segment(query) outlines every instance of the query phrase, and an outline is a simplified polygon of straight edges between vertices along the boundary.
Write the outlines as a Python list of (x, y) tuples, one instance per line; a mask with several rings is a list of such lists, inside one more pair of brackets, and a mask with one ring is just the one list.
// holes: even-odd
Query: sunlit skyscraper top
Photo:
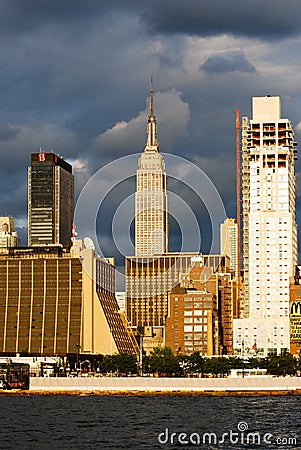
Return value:
[(150, 88), (150, 111), (147, 128), (147, 140), (145, 148), (138, 162), (138, 169), (136, 173), (135, 215), (135, 252), (136, 256), (150, 256), (164, 253), (168, 251), (168, 206), (167, 183), (167, 177), (163, 158), (159, 151), (157, 136), (157, 131), (156, 118), (154, 114), (154, 99), (152, 81), (151, 79)]

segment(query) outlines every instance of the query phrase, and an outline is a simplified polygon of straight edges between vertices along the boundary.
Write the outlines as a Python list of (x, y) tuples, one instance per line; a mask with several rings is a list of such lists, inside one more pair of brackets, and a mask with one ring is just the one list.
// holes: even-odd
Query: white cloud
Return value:
[[(157, 119), (158, 137), (160, 149), (163, 151), (171, 151), (174, 145), (186, 135), (187, 131), (187, 127), (190, 117), (190, 111), (188, 103), (182, 100), (182, 94), (175, 89), (165, 92), (159, 92), (154, 95), (155, 114)], [(124, 121), (117, 122), (114, 126), (98, 136), (94, 141), (92, 145), (93, 149), (103, 155), (113, 154), (119, 156), (142, 151), (146, 141), (147, 125), (149, 110), (148, 104), (144, 111), (139, 112), (139, 114), (128, 122)]]

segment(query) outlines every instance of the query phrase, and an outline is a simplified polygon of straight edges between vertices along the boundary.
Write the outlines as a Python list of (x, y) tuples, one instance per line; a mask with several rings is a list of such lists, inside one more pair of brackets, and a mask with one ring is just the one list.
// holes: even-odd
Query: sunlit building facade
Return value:
[(153, 256), (155, 253), (159, 255), (168, 251), (168, 210), (167, 177), (163, 157), (159, 152), (159, 148), (157, 138), (157, 133), (156, 120), (153, 107), (153, 90), (151, 83), (150, 100), (150, 113), (148, 121), (147, 136), (147, 141), (144, 151), (139, 159), (136, 177), (135, 210), (135, 256)]
[(235, 218), (227, 218), (220, 227), (220, 253), (228, 255), (230, 258), (230, 267), (234, 272), (237, 279), (238, 276), (238, 226)]
[(290, 343), (289, 318), (290, 300), (290, 279), (293, 275), (297, 261), (297, 228), (295, 214), (295, 174), (296, 144), (293, 130), (290, 120), (281, 117), (281, 106), (280, 97), (253, 97), (253, 116), (251, 120), (243, 117), (242, 176), (244, 273), (245, 279), (244, 319), (236, 320), (234, 328), (234, 346), (237, 354), (253, 354), (255, 349), (257, 354), (264, 355), (276, 353), (289, 349)]
[(75, 242), (70, 252), (59, 246), (37, 246), (25, 248), (11, 248), (8, 255), (0, 255), (0, 319), (2, 326), (0, 332), (0, 355), (13, 355), (17, 353), (29, 355), (58, 355), (64, 357), (70, 354), (82, 353), (89, 354), (107, 354), (124, 353), (135, 354), (136, 350), (121, 317), (115, 295), (115, 268), (109, 260), (96, 256), (93, 249), (84, 247), (83, 240)]
[(168, 316), (166, 320), (165, 333), (165, 345), (173, 350), (174, 354), (191, 354), (198, 351), (203, 356), (211, 356), (219, 354), (218, 322), (217, 299), (215, 295), (203, 290), (199, 291), (192, 286), (183, 287), (179, 286), (173, 289), (169, 296), (169, 301)]

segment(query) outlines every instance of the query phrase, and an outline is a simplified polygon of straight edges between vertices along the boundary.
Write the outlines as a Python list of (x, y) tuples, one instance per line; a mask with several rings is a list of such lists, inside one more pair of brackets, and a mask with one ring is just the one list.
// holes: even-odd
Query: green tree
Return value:
[(137, 367), (136, 356), (123, 353), (118, 354), (105, 356), (102, 362), (98, 365), (100, 373), (113, 373), (122, 374), (126, 375), (130, 373), (137, 373)]
[(189, 358), (190, 369), (190, 373), (197, 373), (202, 375), (203, 373), (205, 362), (205, 361), (199, 352), (195, 352), (191, 354)]
[(224, 377), (226, 374), (227, 376), (230, 371), (230, 364), (228, 358), (216, 357), (218, 358), (207, 358), (205, 362), (204, 368), (204, 372), (208, 374), (213, 374), (216, 378), (219, 374), (219, 376)]
[(186, 376), (191, 373), (191, 368), (190, 364), (189, 357), (188, 355), (177, 355), (176, 357), (178, 366), (179, 368), (179, 375), (184, 376)]
[(142, 369), (144, 374), (149, 374), (151, 372), (150, 369), (150, 356), (148, 355), (143, 355), (142, 364)]
[(260, 369), (265, 368), (267, 367), (267, 363), (265, 358), (256, 357), (252, 357), (248, 359), (248, 366), (250, 369), (254, 369), (258, 368)]
[(115, 367), (116, 365), (116, 370), (118, 374), (126, 374), (124, 375), (133, 374), (137, 374), (137, 363), (136, 356), (134, 355), (130, 355), (125, 353), (121, 353), (113, 356), (113, 360)]
[(174, 355), (170, 347), (161, 348), (157, 347), (152, 352), (149, 357), (149, 369), (151, 373), (156, 373), (162, 376), (167, 376), (178, 375), (181, 371), (178, 358)]
[(106, 374), (107, 373), (115, 373), (116, 369), (116, 366), (114, 362), (113, 356), (105, 356), (103, 360), (104, 361), (99, 362), (98, 366), (100, 373)]
[(295, 375), (297, 374), (298, 366), (298, 360), (290, 353), (286, 350), (281, 356), (273, 355), (267, 358), (267, 369), (268, 373), (274, 375), (278, 376)]
[(236, 357), (230, 357), (228, 358), (229, 364), (230, 369), (242, 369), (243, 365), (243, 361), (242, 358), (239, 358), (235, 356)]

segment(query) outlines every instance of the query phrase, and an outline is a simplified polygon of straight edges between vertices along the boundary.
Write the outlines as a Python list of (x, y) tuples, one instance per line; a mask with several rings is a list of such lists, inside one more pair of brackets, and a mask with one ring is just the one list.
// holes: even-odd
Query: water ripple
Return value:
[[(296, 396), (276, 397), (192, 397), (162, 396), (158, 397), (86, 396), (67, 396), (1, 397), (0, 420), (0, 448), (5, 450), (34, 449), (42, 450), (55, 449), (136, 449), (179, 449), (183, 448), (222, 449), (261, 449), (268, 448), (287, 449), (301, 448), (301, 418), (299, 413), (301, 405), (301, 397)], [(190, 438), (203, 437), (205, 433), (211, 433), (211, 440), (215, 435), (220, 442), (224, 433), (228, 433), (222, 443), (207, 442), (203, 445), (179, 444), (179, 433), (185, 433)], [(260, 437), (261, 441), (254, 444), (246, 442), (247, 432)], [(265, 434), (271, 434), (273, 442), (268, 445), (262, 441)], [(229, 439), (235, 439), (235, 432), (241, 441), (234, 443)], [(296, 439), (297, 445), (284, 440), (289, 438)], [(245, 432), (239, 431), (238, 424), (244, 424)], [(167, 442), (160, 444), (158, 438), (161, 433), (161, 443), (167, 435)], [(282, 439), (276, 446), (276, 439)], [(171, 438), (172, 433), (176, 434)]]

